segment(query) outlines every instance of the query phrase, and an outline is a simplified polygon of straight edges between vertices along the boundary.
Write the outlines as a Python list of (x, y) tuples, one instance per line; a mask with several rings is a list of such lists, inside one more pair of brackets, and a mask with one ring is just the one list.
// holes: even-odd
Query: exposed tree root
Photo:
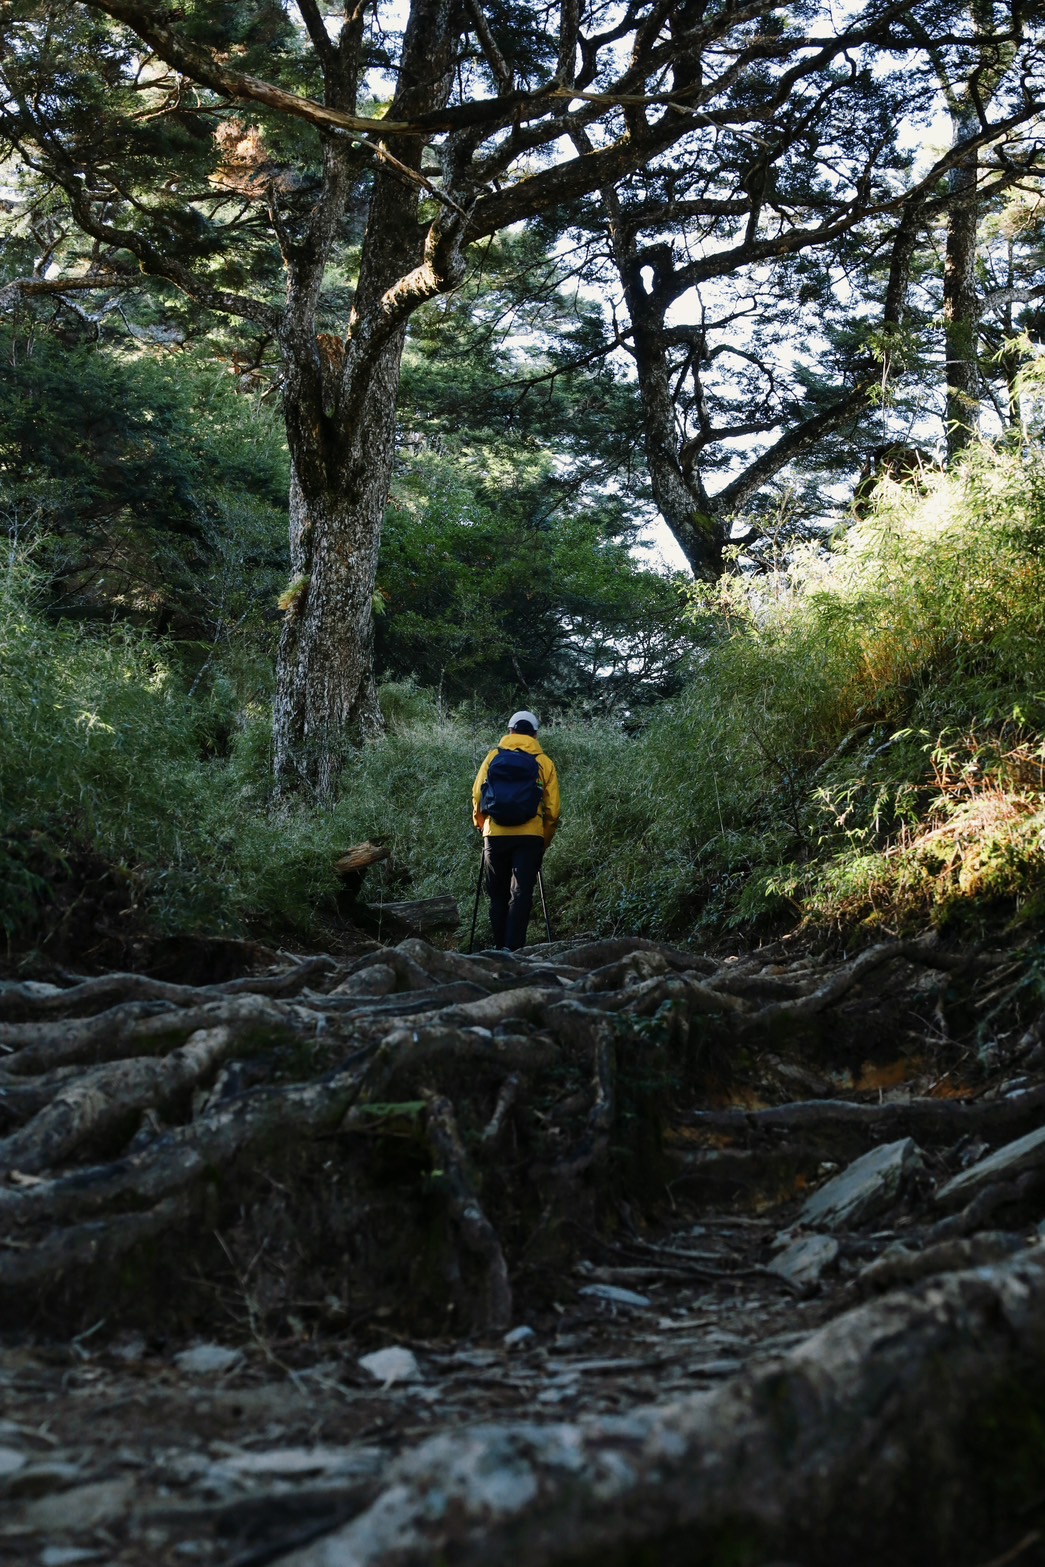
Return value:
[(16, 1170), (31, 1172), (55, 1168), (75, 1151), (102, 1141), (137, 1113), (149, 1107), (163, 1112), (170, 1101), (201, 1083), (229, 1055), (236, 1038), (230, 1027), (222, 1026), (192, 1034), (186, 1044), (161, 1060), (142, 1058), (90, 1068), (58, 1090), (48, 1104), (23, 1128), (0, 1140), (0, 1179)]
[(941, 1241), (914, 1249), (893, 1250), (872, 1262), (862, 1270), (853, 1287), (853, 1294), (858, 1299), (883, 1293), (899, 1285), (912, 1283), (944, 1273), (991, 1265), (1012, 1256), (1026, 1248), (1024, 1235), (995, 1231), (983, 1231), (973, 1236)]
[[(224, 1567), (431, 1567), (595, 1567), (708, 1563), (977, 1567), (1019, 1559), (1041, 1520), (1041, 1403), (1045, 1395), (1045, 1133), (1045, 1087), (1023, 1069), (1042, 1039), (1032, 986), (1019, 986), (1011, 955), (956, 953), (934, 941), (885, 943), (841, 964), (808, 957), (784, 967), (773, 950), (722, 963), (645, 940), (545, 944), (519, 954), (443, 952), (414, 937), (343, 960), (284, 962), (256, 978), (193, 988), (126, 974), (59, 987), (0, 986), (0, 1324), (21, 1329), (0, 1378), (6, 1396), (34, 1331), (73, 1329), (42, 1427), (31, 1382), (0, 1449), (0, 1557), (33, 1560), (47, 1544), (147, 1567), (183, 1551)], [(108, 1443), (141, 1397), (143, 1441), (117, 1472), (101, 1435), (90, 1482), (20, 1459), (67, 1416), (81, 1431), (114, 1400)], [(157, 1383), (199, 1409), (231, 1363), (254, 1364), (202, 1457), (186, 1431), (179, 1459), (156, 1408)], [(484, 1391), (451, 1432), (418, 1444), (465, 1382)], [(972, 1032), (985, 996), (1017, 999), (991, 1034)], [(254, 1372), (271, 1383), (266, 1424), (253, 1414)], [(1013, 1080), (985, 1078), (986, 1061), (1021, 1064)], [(292, 1438), (283, 1423), (291, 1396), (303, 1411)]]
[(506, 1262), (496, 1232), (483, 1211), (477, 1195), (451, 1104), (444, 1096), (430, 1095), (427, 1100), (424, 1137), (432, 1151), (452, 1222), (467, 1249), (479, 1258), (484, 1272), (484, 1301), (480, 1319), (492, 1330), (508, 1328), (512, 1315), (512, 1293)]
[(396, 1460), (369, 1506), (328, 1536), (283, 1558), (288, 1567), (424, 1567), (436, 1560), (455, 1567), (510, 1561), (516, 1567), (619, 1567), (636, 1562), (799, 1561), (809, 1567), (877, 1567), (885, 1560), (907, 1567), (943, 1560), (969, 1562), (969, 1551), (996, 1538), (999, 1514), (1018, 1522), (1019, 1507), (1040, 1501), (1037, 1407), (1045, 1382), (1045, 1256), (1040, 1246), (1009, 1263), (949, 1275), (917, 1295), (895, 1294), (844, 1315), (791, 1353), (760, 1370), (735, 1377), (717, 1394), (696, 1394), (613, 1418), (541, 1425), (530, 1422), (489, 1424), (435, 1438)]
[[(791, 1040), (892, 966), (904, 974), (957, 971), (956, 957), (932, 942), (885, 943), (838, 967), (810, 962), (787, 976), (753, 960), (731, 965), (638, 938), (549, 944), (516, 955), (445, 953), (412, 936), (394, 948), (373, 948), (346, 964), (315, 956), (251, 978), (196, 988), (126, 973), (56, 986), (0, 984), (0, 1106), (7, 1123), (0, 1145), (1, 1301), (5, 1314), (27, 1308), (26, 1284), (60, 1283), (87, 1262), (102, 1268), (142, 1238), (159, 1236), (209, 1205), (226, 1225), (248, 1205), (252, 1183), (295, 1159), (321, 1192), (333, 1167), (344, 1173), (339, 1224), (365, 1212), (372, 1183), (407, 1181), (418, 1225), (432, 1190), (420, 1177), (438, 1167), (459, 1269), (478, 1266), (484, 1280), (477, 1326), (502, 1327), (512, 1314), (511, 1255), (577, 1201), (589, 1218), (612, 1196), (612, 1167), (622, 1156), (655, 1196), (658, 1108), (709, 1067), (786, 1027)], [(824, 1102), (758, 1111), (696, 1112), (693, 1128), (743, 1144), (780, 1133), (854, 1130), (871, 1139), (909, 1134), (941, 1142), (1021, 1125), (1043, 1098), (976, 1106), (932, 1100), (882, 1107)], [(1002, 960), (980, 956), (984, 970)]]
[(315, 977), (336, 970), (335, 961), (330, 956), (320, 955), (304, 959), (274, 974), (245, 978), (196, 987), (172, 983), (133, 973), (114, 973), (83, 980), (66, 987), (31, 981), (0, 985), (0, 1018), (14, 1018), (53, 1015), (68, 1016), (76, 1011), (88, 1016), (95, 1008), (133, 1000), (168, 1002), (175, 1005), (197, 1004), (206, 999), (248, 993), (254, 995), (289, 995), (300, 989)]
[(1010, 1099), (982, 1100), (915, 1098), (896, 1103), (870, 1104), (834, 1099), (798, 1102), (755, 1110), (696, 1110), (691, 1113), (689, 1123), (703, 1131), (759, 1138), (773, 1134), (832, 1135), (857, 1133), (862, 1139), (885, 1140), (911, 1135), (920, 1141), (954, 1143), (968, 1134), (1015, 1137), (1039, 1124), (1045, 1103), (1045, 1086), (1039, 1086)]

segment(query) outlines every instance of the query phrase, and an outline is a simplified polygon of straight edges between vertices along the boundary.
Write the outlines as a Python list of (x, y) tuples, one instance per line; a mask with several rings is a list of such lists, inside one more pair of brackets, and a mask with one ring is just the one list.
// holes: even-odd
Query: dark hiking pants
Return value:
[(535, 886), (544, 851), (544, 838), (531, 835), (503, 835), (484, 838), (485, 887), (490, 900), (490, 916), (494, 945), (515, 950), (525, 945)]

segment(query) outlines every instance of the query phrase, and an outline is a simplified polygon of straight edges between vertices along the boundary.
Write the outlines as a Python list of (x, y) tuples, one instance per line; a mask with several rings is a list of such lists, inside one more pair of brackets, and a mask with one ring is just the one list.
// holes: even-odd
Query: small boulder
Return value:
[(935, 1202), (944, 1207), (962, 1207), (986, 1186), (1014, 1179), (1029, 1169), (1045, 1166), (1045, 1127), (1042, 1127), (998, 1149), (960, 1172), (942, 1186), (935, 1195)]
[(768, 1264), (769, 1270), (783, 1278), (801, 1293), (811, 1292), (817, 1287), (824, 1272), (834, 1265), (839, 1255), (839, 1244), (832, 1236), (816, 1233), (796, 1239)]
[(808, 1228), (831, 1231), (857, 1227), (876, 1218), (892, 1206), (910, 1177), (922, 1164), (921, 1151), (912, 1139), (906, 1138), (876, 1148), (855, 1161), (811, 1196), (800, 1211), (799, 1222)]
[(402, 1382), (409, 1382), (423, 1380), (419, 1362), (410, 1350), (401, 1346), (391, 1346), (359, 1358), (358, 1364), (376, 1380), (386, 1387)]
[(507, 1349), (516, 1349), (534, 1342), (536, 1338), (536, 1333), (532, 1328), (526, 1325), (519, 1325), (505, 1334), (502, 1342)]
[(216, 1344), (200, 1343), (175, 1355), (174, 1362), (179, 1369), (187, 1374), (204, 1376), (219, 1375), (228, 1372), (240, 1364), (244, 1356), (240, 1350)]

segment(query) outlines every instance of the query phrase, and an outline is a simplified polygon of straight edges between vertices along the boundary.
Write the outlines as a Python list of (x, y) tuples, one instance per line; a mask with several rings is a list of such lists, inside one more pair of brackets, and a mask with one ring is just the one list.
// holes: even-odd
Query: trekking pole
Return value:
[(473, 951), (477, 917), (482, 885), (484, 861), (484, 851), (481, 851), (479, 871), (477, 882), (470, 937), (467, 951), (470, 955)]
[(537, 882), (540, 893), (548, 941), (552, 943), (553, 937), (549, 920), (543, 885), (542, 873), (538, 869), (537, 876)]

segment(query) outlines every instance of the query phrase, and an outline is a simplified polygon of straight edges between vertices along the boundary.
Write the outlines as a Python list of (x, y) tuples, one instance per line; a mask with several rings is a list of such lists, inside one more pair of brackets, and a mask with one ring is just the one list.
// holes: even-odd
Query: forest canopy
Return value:
[[(277, 787), (332, 791), (350, 745), (382, 729), (376, 696), (374, 611), (391, 601), (379, 581), (381, 536), (405, 424), (400, 382), (407, 331), (439, 300), (470, 286), (473, 343), (513, 295), (520, 340), (545, 350), (528, 379), (573, 389), (564, 443), (577, 436), (622, 473), (641, 450), (647, 491), (700, 579), (722, 575), (739, 540), (754, 550), (785, 521), (809, 520), (808, 475), (876, 473), (896, 446), (920, 445), (926, 400), (943, 415), (952, 456), (974, 437), (984, 394), (1006, 428), (1019, 422), (1020, 340), (1036, 308), (1042, 58), (1038, 24), (1015, 7), (975, 3), (864, 4), (839, 27), (815, 4), (557, 6), (552, 20), (522, 3), (493, 11), (417, 0), (405, 17), (317, 4), (150, 5), (18, 2), (4, 10), (0, 127), (12, 171), (4, 303), (25, 311), (47, 302), (87, 332), (122, 314), (142, 341), (178, 343), (212, 333), (242, 381), (278, 393), (289, 457), (290, 573), (277, 661), (273, 752)], [(629, 633), (609, 605), (595, 614), (604, 655)], [(595, 534), (613, 538), (620, 482), (609, 481)], [(540, 480), (568, 488), (570, 453)], [(439, 351), (453, 361), (452, 326)]]

